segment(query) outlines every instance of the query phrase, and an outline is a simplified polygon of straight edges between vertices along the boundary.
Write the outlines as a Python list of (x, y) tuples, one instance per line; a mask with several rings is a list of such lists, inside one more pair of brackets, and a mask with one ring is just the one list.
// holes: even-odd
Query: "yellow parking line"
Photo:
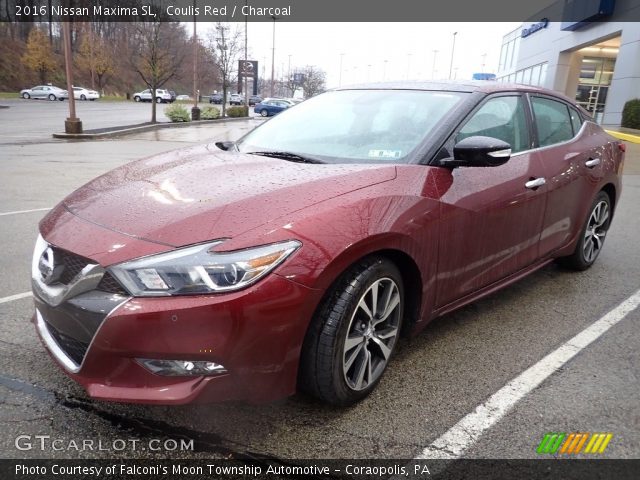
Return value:
[(607, 133), (619, 139), (627, 141), (634, 143), (640, 143), (640, 135), (634, 135), (611, 130), (605, 130)]

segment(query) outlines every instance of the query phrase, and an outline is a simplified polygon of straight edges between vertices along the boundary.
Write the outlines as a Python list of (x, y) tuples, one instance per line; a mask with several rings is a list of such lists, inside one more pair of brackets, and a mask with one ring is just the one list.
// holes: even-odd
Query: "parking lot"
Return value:
[[(54, 140), (50, 134), (63, 128), (67, 102), (5, 101), (11, 108), (0, 110), (0, 245), (3, 251), (0, 260), (0, 420), (4, 426), (0, 444), (2, 458), (112, 458), (115, 452), (15, 448), (18, 435), (46, 435), (67, 441), (87, 439), (194, 439), (194, 451), (127, 449), (116, 454), (120, 457), (151, 458), (170, 455), (175, 458), (247, 457), (252, 458), (413, 458), (420, 455), (502, 387), (636, 293), (640, 287), (640, 145), (628, 144), (622, 197), (602, 255), (592, 269), (582, 273), (569, 272), (553, 264), (502, 291), (433, 322), (419, 337), (404, 341), (378, 389), (360, 404), (348, 409), (329, 408), (301, 395), (268, 405), (226, 404), (174, 407), (111, 404), (91, 401), (80, 387), (66, 377), (45, 352), (30, 321), (34, 309), (29, 294), (31, 255), (39, 221), (47, 210), (89, 179), (134, 159), (203, 142), (235, 139), (261, 121), (252, 119), (138, 134), (116, 139), (86, 142)], [(613, 438), (601, 458), (638, 458), (640, 454), (640, 308), (627, 315), (519, 401), (506, 415), (469, 443), (465, 458), (537, 458), (536, 448), (546, 432), (612, 432)], [(149, 120), (149, 104), (85, 102), (77, 105), (86, 128), (100, 128), (120, 124), (125, 113), (131, 124)]]

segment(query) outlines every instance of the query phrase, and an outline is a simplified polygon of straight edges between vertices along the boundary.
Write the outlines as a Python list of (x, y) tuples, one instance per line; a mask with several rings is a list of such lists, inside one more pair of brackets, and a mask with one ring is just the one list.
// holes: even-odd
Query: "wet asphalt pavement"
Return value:
[[(435, 321), (419, 337), (404, 341), (377, 390), (363, 402), (349, 409), (329, 408), (301, 395), (268, 405), (231, 404), (170, 407), (130, 405), (94, 402), (56, 367), (38, 340), (30, 320), (34, 308), (30, 297), (0, 302), (0, 458), (111, 458), (114, 439), (137, 439), (136, 446), (116, 453), (122, 458), (208, 458), (236, 456), (295, 458), (412, 458), (509, 381), (607, 313), (640, 288), (640, 145), (629, 145), (621, 200), (602, 255), (588, 272), (571, 273), (552, 264), (500, 292)], [(485, 433), (466, 454), (474, 458), (536, 458), (535, 449), (546, 432), (613, 432), (613, 438), (602, 458), (640, 458), (640, 309), (629, 314), (518, 403), (512, 411)], [(111, 140), (78, 142), (50, 139), (43, 125), (30, 137), (23, 126), (37, 123), (38, 108), (46, 109), (49, 123), (64, 122), (56, 102), (14, 103), (10, 109), (0, 110), (0, 213), (49, 208), (83, 183), (112, 168), (141, 157), (203, 142), (235, 139), (259, 123), (255, 120), (150, 132)], [(0, 215), (0, 299), (30, 291), (30, 257), (39, 221), (46, 211)], [(54, 450), (49, 442), (22, 450), (15, 445), (18, 435), (47, 435), (65, 445), (71, 441), (100, 440), (105, 450)], [(177, 449), (166, 439), (194, 441), (194, 451)], [(18, 129), (14, 119), (23, 114), (28, 120)], [(113, 109), (106, 102), (89, 108)]]

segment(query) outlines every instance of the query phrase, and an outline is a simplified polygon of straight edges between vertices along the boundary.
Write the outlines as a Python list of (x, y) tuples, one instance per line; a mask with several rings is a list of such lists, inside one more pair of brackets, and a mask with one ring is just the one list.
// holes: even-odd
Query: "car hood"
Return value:
[(343, 194), (396, 178), (396, 168), (392, 165), (355, 165), (303, 164), (252, 155), (224, 152), (212, 145), (195, 147), (172, 152), (130, 163), (99, 177), (77, 190), (63, 201), (64, 208), (82, 219), (127, 235), (171, 246), (181, 246), (221, 238), (231, 238), (268, 222)]

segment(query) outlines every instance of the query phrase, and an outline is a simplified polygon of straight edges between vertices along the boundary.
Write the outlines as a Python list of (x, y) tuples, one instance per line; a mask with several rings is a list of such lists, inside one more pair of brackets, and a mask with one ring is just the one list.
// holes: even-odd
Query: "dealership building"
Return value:
[[(542, 86), (562, 93), (575, 100), (592, 114), (600, 124), (612, 126), (619, 126), (625, 101), (640, 97), (640, 21), (640, 2), (636, 0), (585, 0), (572, 2), (581, 6), (580, 10), (565, 14), (572, 5), (571, 0), (563, 0), (539, 14), (534, 21), (524, 22), (522, 26), (504, 36), (497, 75), (499, 81)], [(553, 19), (568, 18), (572, 21), (552, 21)]]

